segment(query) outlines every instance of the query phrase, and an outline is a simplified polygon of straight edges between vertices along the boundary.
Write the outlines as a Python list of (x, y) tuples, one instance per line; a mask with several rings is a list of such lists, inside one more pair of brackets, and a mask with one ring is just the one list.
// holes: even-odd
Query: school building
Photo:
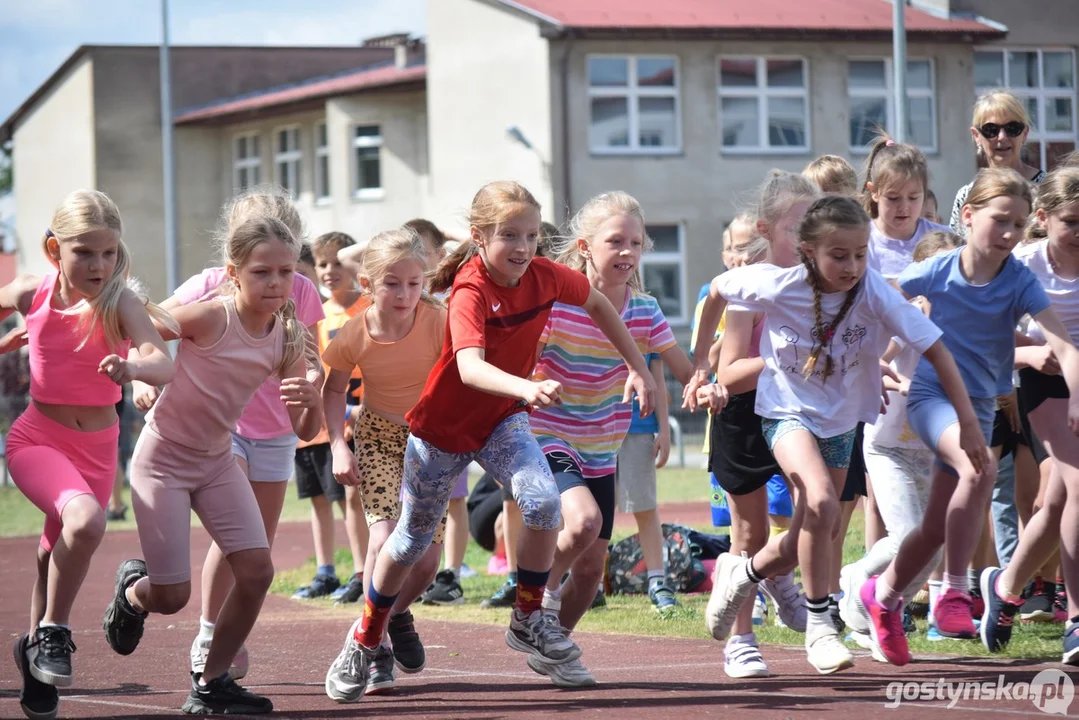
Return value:
[[(472, 195), (485, 181), (518, 179), (537, 195), (548, 219), (558, 223), (590, 197), (607, 189), (623, 189), (642, 201), (656, 249), (643, 260), (644, 279), (675, 327), (687, 328), (698, 287), (720, 269), (720, 231), (772, 166), (798, 171), (816, 155), (835, 152), (860, 165), (875, 127), (894, 128), (891, 56), (892, 5), (884, 0), (759, 0), (749, 3), (691, 0), (429, 0), (425, 41), (390, 35), (352, 48), (174, 48), (172, 72), (181, 276), (188, 276), (211, 262), (210, 233), (222, 204), (236, 189), (271, 181), (292, 190), (314, 236), (334, 228), (362, 237), (420, 215), (460, 234)], [(0, 126), (0, 141), (13, 140), (17, 231), (22, 268), (42, 270), (39, 241), (56, 202), (74, 187), (97, 187), (109, 193), (122, 209), (137, 271), (158, 299), (165, 296), (158, 60), (155, 47), (84, 46)], [(975, 171), (969, 114), (979, 89), (1011, 87), (1028, 102), (1034, 122), (1029, 147), (1032, 163), (1045, 167), (1077, 145), (1075, 46), (1079, 43), (1079, 2), (1069, 0), (921, 0), (905, 10), (908, 39), (908, 137), (926, 152), (942, 212)]]

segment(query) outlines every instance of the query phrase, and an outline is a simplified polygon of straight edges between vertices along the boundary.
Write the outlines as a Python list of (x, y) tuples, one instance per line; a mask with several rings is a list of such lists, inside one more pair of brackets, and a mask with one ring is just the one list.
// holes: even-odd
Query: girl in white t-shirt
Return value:
[[(729, 313), (766, 312), (760, 350), (766, 366), (758, 381), (756, 410), (776, 461), (799, 490), (790, 532), (773, 539), (751, 558), (723, 554), (717, 562), (715, 586), (705, 617), (713, 637), (725, 638), (744, 601), (752, 595), (761, 579), (800, 563), (808, 610), (805, 642), (809, 662), (824, 675), (852, 666), (852, 656), (839, 638), (828, 611), (828, 585), (833, 570), (830, 550), (839, 517), (838, 495), (845, 482), (858, 421), (873, 423), (881, 410), (880, 359), (893, 335), (919, 350), (934, 365), (952, 402), (974, 414), (954, 361), (940, 340), (941, 331), (866, 264), (870, 220), (857, 201), (846, 197), (828, 196), (811, 203), (799, 232), (802, 264), (792, 268), (758, 265), (732, 270), (712, 281), (701, 324), (707, 328), (726, 298)], [(698, 382), (690, 382), (685, 397), (689, 406), (706, 371), (698, 359)], [(738, 332), (746, 323), (733, 323), (726, 332)]]

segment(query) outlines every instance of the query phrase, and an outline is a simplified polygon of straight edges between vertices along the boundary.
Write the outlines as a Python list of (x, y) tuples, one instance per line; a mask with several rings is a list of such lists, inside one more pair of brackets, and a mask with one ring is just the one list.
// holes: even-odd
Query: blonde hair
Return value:
[[(470, 208), (468, 218), (469, 225), (484, 233), (523, 210), (530, 209), (540, 212), (541, 207), (532, 194), (519, 183), (512, 181), (495, 181), (484, 186), (475, 194)], [(478, 253), (478, 247), (469, 237), (450, 253), (440, 264), (432, 278), (430, 288), (432, 292), (442, 292), (451, 288), (457, 273), (463, 265)]]
[[(586, 272), (587, 260), (580, 252), (577, 239), (582, 238), (591, 246), (593, 239), (603, 224), (613, 217), (621, 215), (632, 217), (640, 223), (644, 242), (641, 252), (646, 252), (652, 247), (652, 243), (645, 230), (645, 222), (641, 206), (635, 198), (622, 191), (612, 191), (596, 196), (585, 203), (570, 221), (568, 237), (561, 238), (557, 247), (552, 250), (556, 261), (582, 273)], [(645, 293), (639, 270), (629, 280), (628, 285), (636, 292)]]
[[(873, 192), (882, 192), (887, 187), (913, 180), (920, 181), (924, 194), (929, 191), (927, 162), (922, 152), (912, 145), (896, 143), (886, 134), (881, 133), (871, 145), (864, 169), (865, 179), (862, 188), (862, 200), (864, 208), (871, 218), (878, 218), (879, 211), (878, 204), (872, 199)], [(874, 189), (868, 188), (871, 182)]]
[[(801, 259), (807, 270), (807, 279), (812, 289), (814, 322), (812, 333), (813, 346), (803, 368), (803, 376), (808, 380), (816, 370), (820, 356), (830, 344), (836, 328), (847, 314), (852, 306), (861, 286), (861, 281), (849, 290), (834, 319), (828, 325), (824, 323), (821, 302), (822, 290), (819, 272), (811, 256), (805, 252), (804, 247), (816, 245), (842, 228), (864, 227), (868, 231), (870, 219), (865, 211), (857, 201), (849, 196), (832, 194), (819, 198), (810, 205), (799, 229), (801, 244), (799, 251)], [(834, 362), (829, 351), (826, 355), (822, 376), (822, 383), (834, 373)]]
[[(295, 256), (299, 255), (300, 244), (286, 224), (275, 217), (250, 217), (232, 230), (222, 247), (224, 264), (239, 269), (245, 265), (254, 249), (261, 244), (276, 238), (289, 247)], [(284, 333), (284, 350), (280, 364), (276, 370), (282, 378), (300, 358), (304, 358), (307, 352), (307, 331), (296, 315), (295, 303), (290, 296), (274, 316), (281, 323)], [(224, 287), (234, 296), (238, 288), (234, 283), (227, 283)]]
[(1014, 196), (1019, 197), (1028, 203), (1028, 208), (1033, 208), (1033, 185), (1012, 168), (987, 168), (980, 170), (977, 174), (966, 199), (965, 205), (977, 210), (985, 206), (996, 197), (1005, 196)]
[[(769, 253), (770, 245), (767, 239), (756, 232), (756, 219), (750, 211), (744, 211), (735, 216), (724, 230), (723, 237), (724, 251), (743, 257), (747, 263), (751, 264), (761, 261)], [(737, 225), (743, 225), (749, 229), (751, 240), (743, 248), (736, 249), (732, 246), (728, 248), (728, 239), (733, 237), (733, 228)]]
[[(371, 293), (370, 288), (384, 279), (390, 267), (402, 261), (411, 260), (417, 263), (420, 268), (426, 268), (426, 253), (420, 233), (408, 225), (399, 228), (382, 232), (372, 238), (368, 243), (363, 255), (361, 277), (366, 278), (369, 286), (364, 292)], [(442, 305), (424, 289), (421, 295), (421, 300), (433, 306)]]
[(854, 195), (858, 194), (858, 181), (856, 169), (844, 158), (836, 155), (827, 154), (819, 157), (810, 162), (801, 174), (816, 184), (822, 192)]
[(1079, 201), (1079, 165), (1060, 165), (1050, 172), (1036, 190), (1035, 210), (1041, 210), (1047, 215), (1057, 211), (1064, 206)]
[(819, 197), (820, 193), (816, 185), (802, 175), (773, 168), (767, 175), (759, 189), (757, 208), (755, 214), (757, 220), (773, 225), (797, 202), (814, 200)]
[(1013, 118), (1022, 122), (1029, 128), (1032, 123), (1024, 103), (1015, 94), (1008, 90), (1002, 89), (994, 89), (978, 97), (973, 106), (972, 123), (975, 127), (979, 127), (986, 122), (989, 117), (996, 115), (1006, 118)]
[(955, 249), (964, 245), (964, 241), (956, 233), (946, 230), (935, 230), (925, 234), (915, 247), (913, 253), (913, 261), (921, 262), (934, 256), (942, 251)]

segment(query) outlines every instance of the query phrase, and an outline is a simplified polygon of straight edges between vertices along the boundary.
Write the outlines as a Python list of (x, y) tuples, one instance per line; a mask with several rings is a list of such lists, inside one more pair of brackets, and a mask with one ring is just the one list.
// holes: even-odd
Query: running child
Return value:
[(542, 612), (541, 603), (553, 559), (561, 517), (559, 496), (551, 471), (530, 430), (527, 417), (530, 407), (548, 407), (562, 399), (559, 382), (528, 380), (535, 363), (537, 344), (555, 301), (584, 306), (631, 365), (623, 400), (628, 402), (634, 390), (642, 399), (642, 411), (651, 413), (655, 389), (642, 356), (617, 312), (603, 295), (590, 287), (584, 275), (535, 255), (540, 228), (540, 207), (531, 194), (516, 182), (495, 182), (481, 188), (470, 208), (470, 237), (440, 265), (431, 289), (436, 293), (452, 286), (446, 336), (442, 351), (418, 402), (406, 418), (410, 426), (404, 465), (405, 499), (401, 518), (375, 563), (363, 615), (348, 632), (343, 649), (327, 673), (326, 686), (330, 697), (358, 698), (367, 683), (370, 663), (380, 644), (391, 610), (413, 567), (428, 550), (459, 474), (475, 459), (503, 485), (511, 485), (525, 522), (518, 546), (518, 588), (506, 641), (510, 647), (555, 662), (567, 662), (580, 656), (580, 649)]
[(55, 718), (59, 701), (57, 689), (73, 683), (71, 654), (76, 650), (69, 621), (72, 607), (106, 527), (105, 510), (116, 476), (119, 429), (115, 404), (122, 398), (122, 385), (136, 378), (157, 384), (169, 383), (175, 374), (171, 359), (149, 316), (165, 321), (166, 315), (143, 302), (128, 286), (131, 255), (122, 240), (122, 222), (118, 208), (104, 193), (83, 189), (68, 195), (56, 209), (42, 242), (44, 253), (55, 269), (42, 277), (21, 275), (0, 290), (0, 321), (16, 311), (24, 316), (29, 355), (31, 403), (14, 422), (6, 439), (6, 461), (15, 486), (46, 516), (37, 554), (37, 576), (31, 595), (29, 633), (18, 637), (13, 653), (22, 678), (21, 707), (28, 718)]
[(191, 673), (191, 691), (182, 709), (189, 714), (270, 713), (273, 702), (240, 688), (229, 674), (231, 664), (254, 624), (274, 574), (265, 526), (251, 485), (232, 452), (232, 433), (245, 407), (268, 377), (280, 378), (278, 387), (296, 434), (308, 441), (317, 434), (323, 420), (317, 391), (305, 376), (306, 329), (296, 318), (291, 293), (299, 244), (285, 224), (273, 218), (251, 218), (230, 232), (222, 253), (231, 287), (214, 300), (182, 306), (172, 311), (180, 331), (159, 327), (164, 337), (180, 340), (176, 362), (176, 380), (166, 388), (148, 415), (132, 459), (132, 501), (145, 560), (129, 559), (117, 569), (114, 598), (106, 610), (104, 624), (108, 644), (120, 655), (130, 655), (138, 646), (148, 613), (175, 614), (187, 604), (191, 592), (190, 513), (194, 510), (227, 559), (236, 582), (222, 606), (202, 671)]

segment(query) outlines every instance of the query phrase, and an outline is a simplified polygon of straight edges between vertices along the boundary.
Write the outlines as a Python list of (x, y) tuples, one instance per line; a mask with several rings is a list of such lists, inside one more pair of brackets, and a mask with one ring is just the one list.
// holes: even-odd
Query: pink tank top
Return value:
[(208, 453), (224, 452), (230, 448), (232, 432), (245, 407), (265, 380), (275, 374), (283, 355), (283, 328), (277, 321), (264, 338), (252, 338), (243, 328), (238, 317), (233, 298), (224, 296), (207, 302), (221, 302), (226, 309), (227, 323), (224, 335), (211, 346), (200, 347), (188, 339), (181, 340), (176, 359), (176, 374), (147, 416), (147, 424), (161, 437), (198, 451)]
[(109, 348), (100, 325), (95, 325), (87, 342), (78, 349), (84, 335), (79, 323), (84, 312), (90, 312), (87, 303), (83, 301), (66, 310), (53, 308), (53, 300), (59, 272), (53, 271), (43, 278), (33, 298), (30, 309), (25, 318), (29, 340), (30, 394), (34, 401), (51, 404), (102, 407), (116, 404), (122, 397), (122, 388), (98, 371), (101, 360), (112, 353), (126, 358), (131, 342), (125, 341), (120, 347)]

